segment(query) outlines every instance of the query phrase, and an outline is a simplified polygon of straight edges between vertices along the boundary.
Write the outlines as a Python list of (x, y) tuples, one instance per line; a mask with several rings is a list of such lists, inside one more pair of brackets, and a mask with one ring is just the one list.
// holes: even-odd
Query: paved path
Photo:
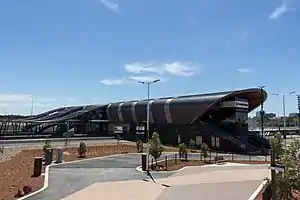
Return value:
[[(27, 198), (29, 200), (58, 200), (66, 197), (93, 184), (97, 183), (125, 181), (136, 180), (140, 181), (143, 179), (148, 178), (145, 174), (138, 172), (135, 168), (141, 164), (141, 154), (127, 154), (126, 155), (122, 155), (100, 158), (87, 160), (66, 164), (53, 166), (49, 168), (49, 184), (47, 189), (31, 197)], [(166, 178), (172, 175), (177, 176), (172, 172), (152, 172), (152, 175), (157, 179), (161, 179)], [(202, 172), (208, 172), (219, 169), (221, 167), (214, 167), (207, 168), (203, 167)], [(243, 183), (246, 189), (247, 187), (252, 184), (250, 191), (256, 186), (258, 182), (253, 182)], [(236, 169), (232, 166), (227, 167), (223, 166), (222, 170), (229, 170)], [(213, 189), (213, 185), (212, 183), (202, 187), (205, 188), (205, 187)], [(178, 192), (176, 188), (180, 186), (175, 186), (174, 193)], [(225, 187), (224, 184), (219, 184), (220, 188)], [(232, 187), (236, 187), (237, 184), (231, 183)], [(248, 156), (239, 156), (242, 158), (248, 158)], [(172, 153), (165, 153), (162, 155), (168, 155)], [(185, 174), (186, 176), (189, 171), (186, 171)], [(258, 156), (257, 159), (261, 159)], [(169, 195), (167, 193), (163, 195)]]
[[(117, 181), (130, 180), (140, 180), (144, 178), (147, 178), (145, 174), (138, 172), (135, 168), (140, 165), (140, 155), (136, 154), (129, 154), (123, 155), (101, 158), (90, 160), (77, 162), (72, 164), (67, 164), (50, 167), (49, 178), (49, 184), (47, 189), (42, 192), (35, 195), (26, 199), (30, 200), (58, 200), (65, 197), (94, 183), (101, 182)], [(166, 174), (158, 173), (152, 173), (157, 178), (162, 178), (170, 175), (171, 173)]]
[[(266, 165), (258, 165), (254, 166), (242, 165), (232, 165), (228, 164), (226, 165), (206, 166), (186, 168), (165, 178), (160, 178), (156, 179), (157, 183), (149, 182), (144, 182), (140, 180), (132, 180), (109, 182), (102, 182), (93, 184), (79, 191), (72, 194), (63, 200), (77, 200), (86, 199), (97, 200), (100, 195), (102, 199), (119, 200), (125, 199), (162, 200), (180, 200), (184, 199), (193, 200), (214, 200), (218, 199), (227, 200), (248, 200), (261, 183), (264, 178), (270, 176), (270, 173)], [(170, 187), (166, 187), (161, 184), (166, 184)]]

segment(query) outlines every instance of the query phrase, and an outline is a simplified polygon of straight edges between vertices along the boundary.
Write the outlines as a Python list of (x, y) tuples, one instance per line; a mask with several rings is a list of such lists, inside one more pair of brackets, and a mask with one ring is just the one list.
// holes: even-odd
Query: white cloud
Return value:
[(160, 80), (162, 80), (162, 78), (149, 76), (133, 76), (128, 78), (134, 81), (149, 82), (159, 79)]
[(281, 4), (270, 14), (269, 18), (272, 19), (277, 19), (283, 15), (285, 13), (289, 11), (291, 11), (294, 9), (290, 7), (291, 0), (282, 0)]
[(158, 66), (154, 66), (154, 64), (152, 63), (141, 63), (135, 62), (137, 63), (125, 64), (124, 68), (127, 72), (139, 74), (144, 72), (148, 72), (153, 73), (162, 74), (164, 73), (163, 69), (159, 68)]
[(250, 68), (241, 68), (237, 70), (241, 73), (248, 73), (252, 71)]
[(0, 94), (0, 102), (8, 102), (6, 103), (13, 102), (22, 102), (31, 101), (32, 97), (31, 95), (27, 94), (19, 94), (10, 93), (6, 94)]
[(103, 80), (102, 80), (99, 82), (105, 85), (120, 85), (124, 83), (124, 79), (105, 79)]
[(119, 10), (119, 5), (116, 3), (114, 3), (110, 0), (100, 0), (101, 3), (106, 7), (114, 12), (118, 12)]
[(166, 72), (172, 75), (177, 76), (191, 76), (195, 74), (198, 69), (199, 68), (191, 65), (191, 64), (183, 62), (176, 61), (176, 62), (163, 63), (159, 64), (149, 63), (147, 64), (143, 63), (139, 63), (125, 64), (124, 69), (128, 72), (138, 74), (140, 74), (144, 72), (160, 74), (161, 75), (165, 73)]
[(49, 109), (54, 108), (56, 105), (53, 103), (57, 101), (56, 100), (55, 98), (48, 97), (34, 96), (36, 95), (17, 93), (3, 93), (5, 94), (0, 94), (0, 108), (5, 109), (6, 113), (12, 113), (19, 114), (23, 113), (24, 114), (28, 114), (30, 110), (30, 107), (29, 109), (27, 108), (32, 106), (32, 99), (33, 101), (34, 111), (36, 107), (39, 110), (38, 108)]
[(170, 63), (166, 63), (164, 67), (165, 71), (166, 71), (172, 75), (179, 76), (191, 76), (195, 75), (196, 70), (198, 69), (197, 67), (193, 67), (188, 64), (186, 64), (178, 62), (174, 62)]

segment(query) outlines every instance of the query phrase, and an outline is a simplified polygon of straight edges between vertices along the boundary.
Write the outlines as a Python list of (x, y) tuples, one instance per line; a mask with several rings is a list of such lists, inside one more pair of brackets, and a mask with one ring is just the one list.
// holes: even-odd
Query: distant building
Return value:
[[(265, 115), (264, 113), (265, 117), (270, 118), (275, 118), (276, 116), (276, 114), (274, 113), (265, 113)], [(256, 113), (256, 117), (260, 117), (261, 116), (260, 111), (257, 111)]]
[(289, 117), (298, 117), (298, 113), (291, 113), (290, 112)]

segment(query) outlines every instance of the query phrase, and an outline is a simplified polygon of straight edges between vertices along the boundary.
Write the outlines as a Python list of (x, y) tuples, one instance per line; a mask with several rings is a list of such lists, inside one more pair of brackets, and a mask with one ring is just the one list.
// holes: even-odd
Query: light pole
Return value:
[(34, 102), (34, 98), (32, 94), (31, 96), (31, 118), (33, 115)]
[(285, 150), (286, 148), (286, 116), (285, 111), (286, 113), (285, 106), (285, 95), (289, 95), (294, 94), (297, 92), (293, 91), (286, 94), (284, 93), (281, 94), (279, 93), (274, 93), (273, 95), (277, 96), (281, 95), (282, 96), (282, 100), (283, 114), (283, 134), (285, 141)]
[(261, 145), (261, 149), (263, 155), (264, 152), (263, 147), (264, 131), (264, 106), (263, 102), (264, 104), (264, 100), (263, 89), (266, 87), (262, 85), (263, 86), (259, 86), (261, 95), (261, 108), (260, 112), (261, 122), (261, 140), (262, 138)]
[(143, 81), (139, 81), (140, 84), (147, 84), (147, 118), (146, 123), (147, 128), (146, 139), (147, 144), (146, 153), (146, 171), (150, 170), (149, 169), (149, 141), (150, 129), (149, 131), (150, 123), (150, 103), (149, 105), (150, 97), (150, 85), (154, 83), (156, 83), (160, 81), (160, 79), (155, 79), (157, 80), (149, 81), (150, 82)]

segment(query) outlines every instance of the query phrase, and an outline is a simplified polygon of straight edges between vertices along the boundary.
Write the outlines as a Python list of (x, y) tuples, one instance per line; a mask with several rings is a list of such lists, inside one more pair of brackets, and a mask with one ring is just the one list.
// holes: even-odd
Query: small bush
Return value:
[(48, 148), (52, 148), (51, 141), (50, 140), (46, 140), (44, 145), (43, 147), (43, 151), (45, 154)]
[(201, 151), (203, 158), (204, 156), (204, 162), (208, 156), (208, 154), (210, 150), (209, 146), (205, 143), (202, 143), (201, 146)]
[(161, 155), (164, 150), (163, 145), (161, 143), (160, 138), (158, 133), (155, 132), (153, 133), (148, 145), (150, 145), (149, 152), (151, 156), (153, 156), (157, 163), (157, 160)]
[(180, 143), (182, 144), (179, 144), (178, 149), (179, 147), (179, 156), (180, 158), (184, 158), (184, 157), (188, 152), (188, 150), (185, 144), (184, 143)]
[(142, 153), (143, 151), (143, 142), (140, 140), (139, 139), (136, 143), (136, 145), (138, 153)]
[(87, 147), (85, 143), (84, 142), (80, 142), (80, 144), (77, 150), (78, 150), (78, 153), (79, 157), (84, 158), (82, 157), (86, 157)]

